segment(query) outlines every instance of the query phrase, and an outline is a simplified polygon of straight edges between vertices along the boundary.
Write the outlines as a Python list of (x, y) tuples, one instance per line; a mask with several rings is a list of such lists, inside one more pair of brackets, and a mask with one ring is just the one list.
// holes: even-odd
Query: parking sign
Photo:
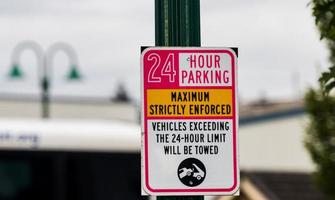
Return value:
[(239, 189), (238, 143), (237, 130), (238, 126), (237, 105), (237, 71), (237, 49), (231, 48), (172, 47), (151, 47), (143, 50), (141, 56), (141, 84), (142, 114), (141, 118), (142, 128), (142, 187), (146, 194), (155, 195), (228, 195), (233, 194)]

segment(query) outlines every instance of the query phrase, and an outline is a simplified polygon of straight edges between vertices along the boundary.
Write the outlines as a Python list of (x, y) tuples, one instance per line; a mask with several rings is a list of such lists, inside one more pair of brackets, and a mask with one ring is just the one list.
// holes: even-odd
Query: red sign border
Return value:
[[(237, 140), (237, 130), (238, 126), (237, 115), (237, 102), (236, 95), (237, 83), (236, 76), (237, 60), (237, 56), (235, 52), (230, 48), (221, 48), (199, 47), (147, 47), (141, 54), (141, 95), (144, 100), (142, 106), (142, 111), (143, 115), (141, 115), (142, 123), (141, 125), (143, 133), (143, 126), (144, 128), (143, 138), (142, 145), (142, 151), (144, 151), (144, 177), (145, 191), (151, 194), (162, 194), (169, 195), (187, 193), (198, 194), (203, 193), (210, 194), (208, 193), (225, 194), (234, 194), (238, 189), (239, 184), (238, 163)], [(174, 189), (156, 189), (152, 188), (149, 184), (149, 180), (148, 141), (148, 131), (147, 120), (151, 118), (147, 116), (147, 109), (145, 109), (147, 104), (147, 97), (146, 90), (148, 89), (144, 84), (144, 67), (143, 60), (145, 54), (152, 50), (174, 50), (179, 52), (177, 53), (224, 53), (228, 54), (231, 58), (232, 68), (232, 86), (193, 86), (199, 89), (209, 89), (228, 88), (232, 89), (233, 101), (232, 100), (233, 108), (233, 117), (183, 117), (183, 119), (222, 119), (233, 118), (233, 169), (234, 173), (233, 178), (233, 185), (229, 188), (214, 188)], [(181, 86), (177, 89), (188, 89), (192, 86)], [(180, 119), (175, 117), (161, 117), (161, 119)], [(160, 119), (155, 117), (154, 119)]]

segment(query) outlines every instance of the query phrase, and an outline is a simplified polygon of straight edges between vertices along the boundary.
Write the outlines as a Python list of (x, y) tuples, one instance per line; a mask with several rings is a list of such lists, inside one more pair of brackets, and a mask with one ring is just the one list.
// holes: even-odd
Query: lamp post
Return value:
[[(200, 0), (155, 0), (155, 42), (156, 46), (201, 46), (200, 29)], [(156, 200), (203, 200), (205, 196), (159, 196)]]
[(52, 63), (54, 55), (59, 51), (63, 51), (68, 57), (70, 65), (70, 69), (67, 78), (70, 80), (77, 80), (81, 78), (81, 76), (78, 70), (78, 61), (77, 56), (73, 48), (69, 45), (65, 43), (61, 42), (56, 43), (49, 47), (45, 54), (39, 44), (33, 41), (25, 41), (18, 44), (14, 49), (12, 55), (12, 67), (9, 74), (11, 78), (23, 78), (23, 73), (21, 69), (20, 56), (24, 50), (31, 49), (35, 54), (37, 59), (38, 65), (38, 75), (41, 91), (41, 102), (42, 118), (49, 118), (50, 90), (50, 84), (52, 69), (53, 68)]
[[(11, 61), (12, 63), (11, 68), (9, 74), (10, 78), (14, 79), (18, 79), (23, 78), (24, 74), (21, 69), (20, 57), (24, 51), (29, 50), (30, 50), (35, 54), (38, 67), (38, 72), (42, 71), (43, 65), (43, 50), (41, 46), (37, 43), (33, 41), (29, 40), (28, 40), (21, 42), (14, 47), (11, 57)], [(41, 75), (40, 73), (39, 76)]]
[[(66, 43), (62, 42), (57, 42), (52, 45), (47, 49), (45, 59), (46, 64), (45, 66), (47, 67), (46, 70), (54, 68), (53, 67), (53, 63), (54, 57), (57, 52), (62, 51), (67, 55), (69, 62), (69, 66), (70, 68), (67, 75), (66, 76), (68, 80), (79, 80), (81, 77), (78, 67), (79, 66), (78, 62), (78, 58), (76, 53), (73, 47)], [(47, 75), (51, 73), (52, 72), (47, 72), (46, 76)]]

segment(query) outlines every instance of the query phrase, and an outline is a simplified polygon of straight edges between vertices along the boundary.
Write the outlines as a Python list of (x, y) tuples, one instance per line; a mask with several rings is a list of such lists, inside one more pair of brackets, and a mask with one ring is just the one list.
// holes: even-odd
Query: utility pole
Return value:
[[(201, 46), (200, 29), (200, 0), (155, 0), (155, 46)], [(156, 200), (203, 200), (205, 196), (159, 196)]]

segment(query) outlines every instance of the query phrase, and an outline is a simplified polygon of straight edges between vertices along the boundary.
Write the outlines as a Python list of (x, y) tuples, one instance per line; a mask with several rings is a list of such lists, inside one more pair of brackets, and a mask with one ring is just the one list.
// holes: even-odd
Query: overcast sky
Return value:
[[(134, 0), (130, 1), (118, 0), (59, 0), (55, 1), (39, 0), (0, 0), (0, 92), (23, 92), (29, 94), (37, 94), (39, 90), (37, 86), (36, 69), (36, 62), (31, 52), (26, 52), (20, 57), (26, 77), (24, 81), (16, 81), (8, 80), (7, 74), (11, 63), (10, 57), (14, 46), (21, 41), (29, 39), (38, 42), (45, 50), (55, 42), (62, 41), (66, 42), (73, 46), (77, 52), (81, 71), (84, 76), (83, 81), (76, 83), (68, 82), (63, 78), (69, 66), (66, 58), (62, 53), (56, 56), (52, 91), (54, 95), (67, 95), (101, 97), (109, 97), (113, 95), (116, 85), (120, 82), (125, 83), (128, 90), (135, 99), (139, 100), (140, 45), (149, 46), (154, 44), (154, 0)], [(310, 0), (250, 0), (246, 1), (226, 0), (201, 0), (201, 28), (202, 46), (237, 46), (239, 50), (239, 93), (242, 101), (249, 101), (264, 97), (275, 99), (291, 99), (303, 94), (304, 89), (316, 84), (317, 72), (327, 68), (327, 51), (325, 47), (320, 41), (311, 13), (311, 8), (307, 5)]]

